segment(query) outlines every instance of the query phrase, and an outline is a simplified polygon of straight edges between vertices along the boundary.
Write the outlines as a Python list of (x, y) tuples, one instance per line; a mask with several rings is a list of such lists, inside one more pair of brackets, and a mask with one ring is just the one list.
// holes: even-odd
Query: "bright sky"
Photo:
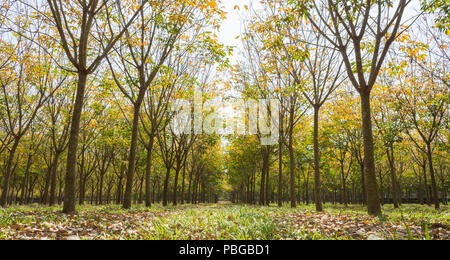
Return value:
[[(227, 13), (227, 20), (223, 21), (222, 26), (218, 35), (219, 37), (219, 41), (227, 46), (235, 47), (235, 55), (237, 52), (237, 50), (240, 45), (241, 41), (239, 39), (235, 39), (242, 33), (243, 27), (243, 16), (245, 16), (245, 11), (243, 7), (245, 5), (247, 5), (254, 0), (222, 0), (222, 4), (223, 4)], [(230, 58), (232, 62), (235, 62), (237, 57), (234, 56)], [(236, 5), (241, 7), (241, 11), (235, 9)]]
[(242, 20), (238, 10), (234, 10), (234, 6), (238, 5), (241, 6), (243, 2), (247, 2), (244, 0), (223, 0), (223, 5), (225, 6), (225, 10), (228, 14), (227, 13), (227, 18), (222, 24), (221, 30), (219, 35), (221, 43), (231, 46), (235, 46), (238, 41), (234, 39), (241, 33), (242, 24)]

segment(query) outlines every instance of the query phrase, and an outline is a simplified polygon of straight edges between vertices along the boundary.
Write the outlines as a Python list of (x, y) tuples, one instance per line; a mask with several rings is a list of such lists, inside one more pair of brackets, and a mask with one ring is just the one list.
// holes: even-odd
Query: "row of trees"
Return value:
[(101, 204), (114, 198), (126, 208), (130, 208), (133, 198), (149, 206), (156, 199), (166, 205), (171, 197), (174, 203), (187, 200), (192, 202), (217, 200), (214, 195), (219, 183), (218, 178), (219, 168), (215, 161), (216, 153), (198, 153), (206, 149), (217, 150), (220, 139), (203, 136), (176, 135), (168, 124), (176, 111), (169, 109), (172, 102), (190, 95), (195, 88), (206, 89), (210, 83), (206, 80), (212, 67), (221, 66), (226, 63), (226, 55), (229, 50), (217, 42), (214, 32), (225, 15), (215, 1), (164, 0), (150, 1), (97, 1), (18, 1), (5, 1), (1, 8), (1, 79), (2, 94), (0, 98), (1, 123), (2, 193), (0, 205), (5, 206), (15, 201), (23, 203), (40, 201), (52, 205), (64, 199), (64, 213), (74, 213), (77, 201), (83, 203), (89, 190), (91, 200)]
[[(65, 213), (75, 213), (77, 203), (120, 203), (127, 210), (134, 201), (150, 207), (156, 200), (164, 205), (181, 203), (216, 202), (221, 191), (230, 187), (232, 201), (264, 204), (290, 202), (293, 208), (299, 201), (314, 202), (318, 211), (323, 210), (323, 201), (367, 204), (369, 215), (381, 215), (380, 202), (392, 202), (399, 207), (403, 198), (417, 195), (420, 202), (432, 203), (439, 209), (440, 200), (446, 203), (448, 184), (448, 21), (445, 17), (446, 1), (423, 2), (423, 13), (410, 19), (404, 17), (411, 0), (391, 1), (263, 1), (263, 11), (251, 11), (243, 36), (242, 63), (229, 67), (228, 56), (232, 50), (219, 43), (215, 34), (225, 16), (218, 2), (211, 0), (151, 0), (129, 1), (94, 0), (73, 1), (53, 0), (39, 1), (6, 0), (0, 7), (0, 148), (1, 190), (0, 207), (13, 203), (40, 203), (52, 205), (63, 201)], [(195, 92), (204, 94), (200, 101), (208, 101), (219, 93), (217, 88), (222, 85), (234, 87), (229, 93), (239, 93), (238, 99), (277, 99), (281, 102), (278, 146), (261, 146), (264, 133), (249, 137), (233, 136), (225, 154), (221, 137), (180, 134), (171, 122), (177, 112), (170, 107), (179, 99), (192, 99)], [(226, 72), (226, 82), (219, 82), (211, 77), (213, 71)], [(202, 111), (205, 116), (212, 111)]]
[[(322, 210), (323, 199), (334, 202), (339, 201), (345, 204), (349, 201), (366, 203), (370, 215), (381, 215), (380, 202), (392, 201), (397, 208), (406, 194), (410, 198), (416, 194), (422, 204), (426, 193), (428, 203), (433, 203), (438, 210), (441, 198), (447, 204), (448, 174), (448, 67), (449, 61), (447, 51), (449, 41), (448, 28), (441, 23), (440, 29), (435, 27), (432, 18), (437, 17), (440, 22), (442, 13), (422, 14), (409, 19), (403, 18), (410, 1), (400, 1), (395, 4), (388, 1), (363, 1), (351, 4), (345, 1), (264, 1), (264, 10), (255, 12), (248, 20), (248, 26), (243, 38), (245, 60), (236, 67), (235, 85), (242, 98), (276, 98), (282, 103), (279, 146), (262, 147), (259, 155), (256, 141), (235, 139), (229, 153), (230, 158), (243, 156), (244, 160), (230, 159), (229, 169), (234, 187), (234, 197), (246, 202), (255, 202), (256, 182), (260, 189), (259, 204), (268, 204), (276, 200), (280, 206), (288, 198), (293, 208), (301, 198), (308, 202), (310, 198), (310, 184), (314, 185), (313, 197), (318, 211)], [(429, 3), (423, 4), (425, 12), (429, 12)], [(270, 176), (269, 171), (277, 171), (278, 176)], [(286, 168), (290, 172), (287, 177), (283, 174)]]

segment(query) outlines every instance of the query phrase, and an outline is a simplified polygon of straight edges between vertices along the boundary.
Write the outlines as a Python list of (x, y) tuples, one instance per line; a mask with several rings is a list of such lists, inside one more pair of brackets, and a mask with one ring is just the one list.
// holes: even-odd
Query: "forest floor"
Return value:
[(384, 216), (380, 218), (368, 217), (363, 206), (352, 206), (346, 207), (327, 204), (323, 213), (315, 213), (312, 205), (301, 205), (296, 209), (284, 208), (221, 204), (186, 205), (174, 207), (164, 207), (156, 205), (150, 209), (140, 206), (135, 206), (130, 210), (123, 210), (118, 206), (80, 206), (78, 215), (68, 216), (60, 213), (62, 207), (18, 206), (0, 210), (0, 240), (16, 239), (21, 240), (120, 240), (124, 239), (155, 240), (303, 240), (403, 240), (409, 239), (434, 240), (450, 240), (450, 206), (444, 206), (439, 212), (428, 206), (412, 205), (405, 205), (395, 211), (390, 204), (383, 207)]

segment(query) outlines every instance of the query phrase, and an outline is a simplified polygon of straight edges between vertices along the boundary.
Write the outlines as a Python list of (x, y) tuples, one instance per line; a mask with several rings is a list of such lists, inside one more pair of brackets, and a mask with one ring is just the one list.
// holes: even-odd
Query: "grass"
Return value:
[(115, 205), (101, 206), (78, 206), (78, 215), (68, 216), (60, 213), (62, 207), (20, 206), (0, 210), (0, 239), (110, 239), (133, 240), (138, 239), (149, 240), (342, 240), (377, 239), (395, 240), (402, 239), (418, 239), (422, 240), (433, 239), (450, 239), (450, 209), (447, 205), (437, 211), (430, 207), (418, 205), (405, 205), (400, 209), (394, 209), (390, 204), (383, 207), (384, 216), (380, 218), (367, 217), (366, 210), (363, 206), (354, 205), (347, 207), (329, 204), (325, 205), (325, 211), (321, 213), (314, 212), (314, 205), (301, 205), (294, 210), (287, 206), (280, 208), (275, 206), (266, 207), (226, 204), (206, 204), (202, 205), (185, 205), (174, 207), (164, 207), (157, 205), (149, 209), (137, 204), (131, 210), (124, 210)]

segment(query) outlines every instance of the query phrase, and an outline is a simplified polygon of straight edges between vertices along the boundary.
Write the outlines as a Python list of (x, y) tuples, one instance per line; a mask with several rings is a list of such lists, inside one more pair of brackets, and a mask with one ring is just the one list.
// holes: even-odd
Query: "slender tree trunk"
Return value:
[(27, 164), (24, 176), (24, 178), (21, 190), (21, 204), (26, 204), (27, 189), (27, 185), (29, 178), (30, 169), (32, 164), (32, 156), (30, 153), (28, 156)]
[(103, 168), (100, 176), (100, 181), (98, 195), (98, 203), (101, 205), (103, 205), (103, 190), (104, 180), (104, 176), (106, 173), (105, 174), (104, 170)]
[(442, 190), (443, 203), (444, 205), (448, 205), (447, 196), (447, 188), (445, 184), (446, 183), (441, 184), (443, 185)]
[(433, 199), (434, 205), (436, 210), (440, 209), (440, 206), (438, 194), (436, 180), (434, 171), (432, 153), (431, 144), (429, 143), (427, 143), (427, 152), (428, 162), (431, 180), (432, 187)]
[(138, 134), (139, 120), (140, 106), (136, 103), (134, 110), (133, 123), (132, 130), (131, 145), (130, 149), (128, 166), (127, 177), (126, 188), (123, 205), (123, 209), (127, 209), (131, 208), (132, 203), (133, 183), (135, 171), (136, 163), (136, 153), (138, 142)]
[(267, 158), (266, 151), (263, 147), (263, 164), (261, 177), (260, 190), (260, 205), (265, 205), (266, 199), (265, 201), (265, 197), (266, 191), (265, 193), (266, 184), (265, 186), (266, 176), (266, 172), (268, 167), (268, 163), (269, 163)]
[(342, 190), (342, 203), (343, 203), (346, 208), (348, 204), (347, 199), (346, 182), (344, 167), (344, 161), (340, 161), (341, 167), (341, 172)]
[(288, 150), (289, 148), (289, 154), (290, 174), (290, 195), (291, 207), (294, 208), (297, 206), (295, 195), (295, 159), (293, 145), (293, 141), (292, 130), (290, 130), (289, 145)]
[(430, 206), (432, 201), (431, 196), (429, 190), (427, 176), (427, 172), (426, 174), (427, 168), (427, 160), (428, 159), (424, 158), (422, 166), (424, 177), (424, 184), (426, 196), (427, 197), (426, 202), (428, 206)]
[(58, 151), (55, 151), (55, 156), (53, 161), (53, 165), (51, 173), (51, 177), (50, 194), (49, 205), (52, 206), (55, 204), (56, 200), (56, 191), (57, 173), (58, 165), (60, 154)]
[(169, 167), (167, 167), (166, 175), (165, 178), (164, 182), (163, 199), (163, 206), (167, 206), (168, 204), (168, 187), (169, 183), (170, 173), (171, 168)]
[(87, 81), (88, 74), (81, 71), (78, 75), (78, 84), (76, 96), (72, 118), (70, 135), (68, 144), (67, 165), (66, 169), (65, 186), (64, 201), (63, 212), (67, 214), (72, 214), (76, 212), (76, 190), (77, 168), (77, 155), (79, 139), (80, 125), (84, 101), (86, 85)]
[(280, 142), (279, 153), (279, 167), (278, 186), (278, 207), (282, 207), (283, 205), (283, 187), (282, 183), (283, 175), (283, 164), (282, 145)]
[(122, 188), (123, 177), (121, 176), (118, 180), (117, 188), (116, 193), (116, 202), (117, 204), (121, 204), (122, 202), (122, 198), (123, 186)]
[(283, 139), (283, 114), (281, 111), (280, 123), (280, 127), (279, 148), (279, 167), (278, 186), (278, 206), (281, 207), (283, 206), (283, 187), (282, 183), (283, 175), (283, 144), (284, 140)]
[(361, 91), (361, 101), (362, 121), (364, 145), (364, 162), (365, 180), (367, 195), (367, 199), (368, 211), (369, 215), (375, 216), (379, 216), (382, 214), (381, 207), (378, 194), (377, 182), (375, 172), (374, 147), (373, 135), (372, 126), (371, 107), (370, 100), (370, 93), (364, 93), (364, 91)]
[(12, 171), (13, 167), (14, 158), (19, 144), (19, 140), (17, 137), (10, 151), (9, 158), (8, 158), (6, 170), (4, 178), (3, 188), (0, 202), (0, 206), (2, 207), (6, 207), (8, 203), (8, 197), (10, 182), (10, 178), (12, 174), (13, 170)]
[(176, 206), (177, 206), (178, 202), (177, 199), (178, 183), (178, 179), (180, 170), (178, 166), (176, 170), (175, 168), (175, 175), (173, 191), (173, 205)]
[(81, 161), (79, 175), (79, 203), (80, 205), (84, 204), (85, 200), (85, 178), (84, 174), (85, 158), (85, 150), (83, 147), (81, 157)]
[(266, 149), (267, 162), (266, 173), (266, 180), (265, 184), (266, 186), (265, 191), (265, 195), (266, 205), (269, 206), (270, 204), (270, 193), (269, 195), (270, 189), (270, 152), (268, 146)]
[(87, 180), (87, 176), (82, 176), (84, 177), (80, 179), (80, 191), (79, 204), (82, 205), (85, 203), (86, 199), (86, 190)]
[(181, 203), (183, 206), (185, 198), (184, 199), (185, 187), (186, 169), (186, 165), (184, 165), (183, 170), (182, 184), (181, 195)]
[(320, 172), (320, 161), (319, 140), (319, 113), (320, 107), (316, 106), (314, 108), (314, 138), (313, 136), (314, 142), (314, 158), (315, 188), (314, 193), (315, 191), (315, 198), (316, 210), (320, 212), (323, 211), (322, 198), (321, 200), (320, 191), (321, 187)]
[(423, 194), (423, 186), (422, 177), (420, 173), (420, 165), (418, 171), (419, 175), (418, 173), (419, 180), (418, 189), (417, 187), (418, 191), (418, 200), (419, 204), (424, 205)]
[(42, 193), (41, 200), (41, 204), (46, 204), (48, 203), (49, 195), (50, 182), (52, 170), (52, 165), (51, 162), (47, 170), (46, 171), (46, 175), (44, 189)]
[(306, 205), (309, 205), (310, 200), (309, 197), (310, 199), (309, 194), (309, 188), (310, 184), (309, 186), (310, 175), (310, 171), (308, 170), (306, 182), (305, 195), (306, 201)]
[(147, 152), (147, 163), (146, 167), (145, 184), (145, 201), (146, 207), (151, 207), (151, 178), (152, 160), (152, 156), (153, 144), (154, 140), (153, 136), (150, 136), (149, 145), (148, 143)]
[(143, 188), (145, 180), (145, 175), (144, 173), (140, 179), (139, 188), (139, 194), (137, 202), (138, 205), (142, 204), (143, 200)]
[(192, 189), (193, 185), (192, 180), (194, 168), (193, 170), (192, 168), (189, 174), (189, 178), (188, 193), (188, 197), (187, 199), (188, 203), (192, 203)]
[(393, 204), (395, 209), (398, 209), (399, 207), (399, 202), (397, 189), (396, 172), (395, 166), (394, 151), (392, 147), (390, 147), (389, 149), (388, 147), (387, 154), (389, 163), (391, 179), (391, 184)]

